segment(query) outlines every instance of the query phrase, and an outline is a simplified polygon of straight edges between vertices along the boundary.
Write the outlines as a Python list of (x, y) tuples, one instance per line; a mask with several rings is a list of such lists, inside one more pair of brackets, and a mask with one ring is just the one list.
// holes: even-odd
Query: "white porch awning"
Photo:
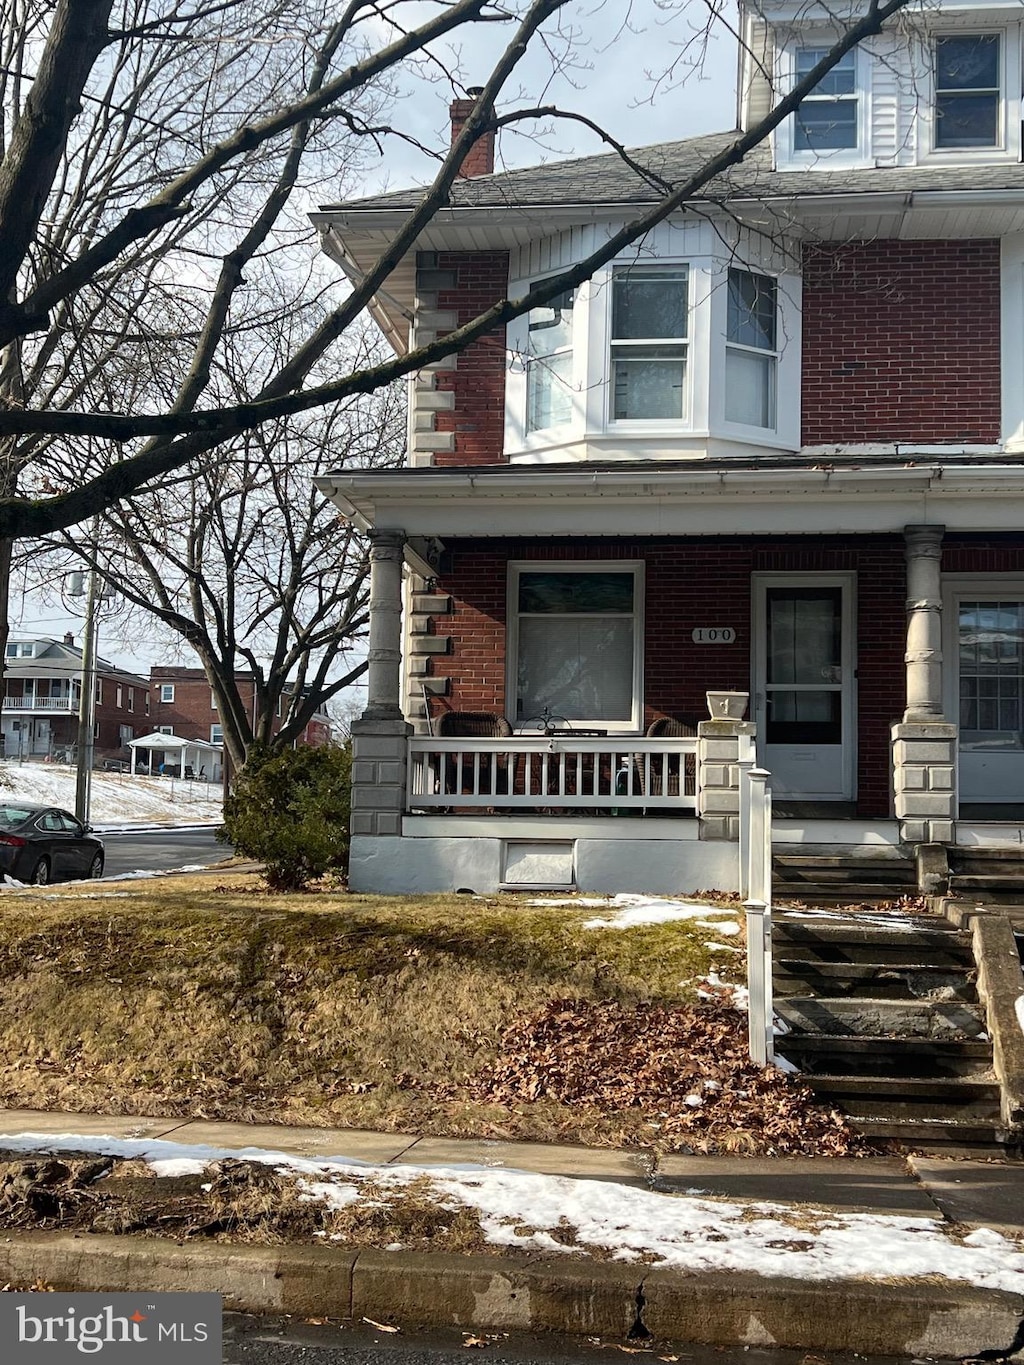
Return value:
[(651, 462), (428, 468), (365, 472), (340, 470), (317, 478), (317, 485), (359, 529), (400, 530), (413, 541), (460, 536), (688, 536), (902, 533), (905, 525), (941, 525), (961, 531), (1020, 531), (1020, 498), (1024, 493), (1024, 464), (1004, 463), (935, 463), (935, 451), (925, 456), (908, 453), (900, 463), (830, 464), (825, 456), (815, 465), (747, 467), (695, 465), (683, 469)]

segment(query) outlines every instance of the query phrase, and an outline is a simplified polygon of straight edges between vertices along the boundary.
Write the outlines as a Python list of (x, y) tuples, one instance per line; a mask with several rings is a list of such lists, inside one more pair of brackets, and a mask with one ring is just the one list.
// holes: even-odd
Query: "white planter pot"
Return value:
[(712, 719), (719, 720), (740, 720), (744, 717), (749, 701), (749, 693), (737, 691), (708, 691), (706, 695), (708, 710)]

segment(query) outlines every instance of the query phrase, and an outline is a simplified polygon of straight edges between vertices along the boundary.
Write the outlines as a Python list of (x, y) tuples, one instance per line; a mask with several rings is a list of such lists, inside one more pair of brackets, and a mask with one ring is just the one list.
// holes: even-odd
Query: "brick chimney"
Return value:
[[(491, 130), (479, 137), (465, 158), (459, 172), (460, 178), (470, 178), (492, 173), (494, 168), (495, 133)], [(476, 104), (476, 98), (482, 91), (482, 87), (467, 88), (467, 98), (453, 100), (450, 105), (451, 133), (451, 145), (455, 143)]]

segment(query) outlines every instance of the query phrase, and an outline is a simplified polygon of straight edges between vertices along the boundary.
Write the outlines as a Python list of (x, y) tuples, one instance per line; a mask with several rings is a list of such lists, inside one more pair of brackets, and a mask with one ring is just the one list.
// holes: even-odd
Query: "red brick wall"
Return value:
[[(436, 465), (469, 465), (498, 463), (503, 460), (505, 367), (505, 328), (486, 334), (457, 356), (457, 369), (437, 372), (437, 389), (456, 393), (454, 412), (438, 412), (434, 426), (438, 432), (455, 432), (455, 453), (438, 453)], [(504, 252), (457, 253), (438, 252), (436, 268), (455, 271), (457, 280), (455, 289), (438, 291), (437, 306), (440, 311), (455, 311), (459, 326), (469, 321), (506, 296), (508, 288), (508, 254)]]
[[(432, 659), (432, 674), (450, 678), (450, 694), (433, 709), (506, 711), (505, 677), (506, 559), (639, 559), (646, 563), (645, 725), (659, 715), (706, 717), (705, 691), (715, 688), (746, 690), (750, 687), (750, 581), (752, 572), (856, 572), (859, 625), (858, 666), (859, 812), (865, 816), (889, 816), (890, 794), (889, 726), (904, 709), (905, 575), (902, 539), (898, 537), (863, 537), (845, 546), (825, 539), (758, 541), (733, 540), (551, 541), (510, 542), (490, 540), (452, 542), (452, 565), (439, 584), (455, 600), (453, 613), (435, 619), (434, 630), (451, 638), (451, 654)], [(690, 638), (693, 627), (711, 624), (735, 626), (738, 638), (732, 646), (695, 646)]]
[(968, 573), (1001, 573), (1018, 576), (1024, 575), (1024, 539), (1016, 535), (982, 534), (948, 534), (944, 540), (942, 552), (942, 571), (947, 574)]
[(997, 240), (905, 241), (886, 240), (848, 244), (813, 244), (804, 250), (803, 315), (802, 441), (806, 443), (921, 441), (929, 443), (988, 443), (1000, 440), (1000, 248)]

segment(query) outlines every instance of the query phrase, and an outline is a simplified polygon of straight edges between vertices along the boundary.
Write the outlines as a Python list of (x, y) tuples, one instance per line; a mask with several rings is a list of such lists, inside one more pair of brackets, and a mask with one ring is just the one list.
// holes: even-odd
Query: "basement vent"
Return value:
[(574, 841), (555, 842), (547, 841), (506, 841), (503, 850), (503, 884), (516, 887), (533, 888), (569, 888), (575, 885), (574, 864)]

